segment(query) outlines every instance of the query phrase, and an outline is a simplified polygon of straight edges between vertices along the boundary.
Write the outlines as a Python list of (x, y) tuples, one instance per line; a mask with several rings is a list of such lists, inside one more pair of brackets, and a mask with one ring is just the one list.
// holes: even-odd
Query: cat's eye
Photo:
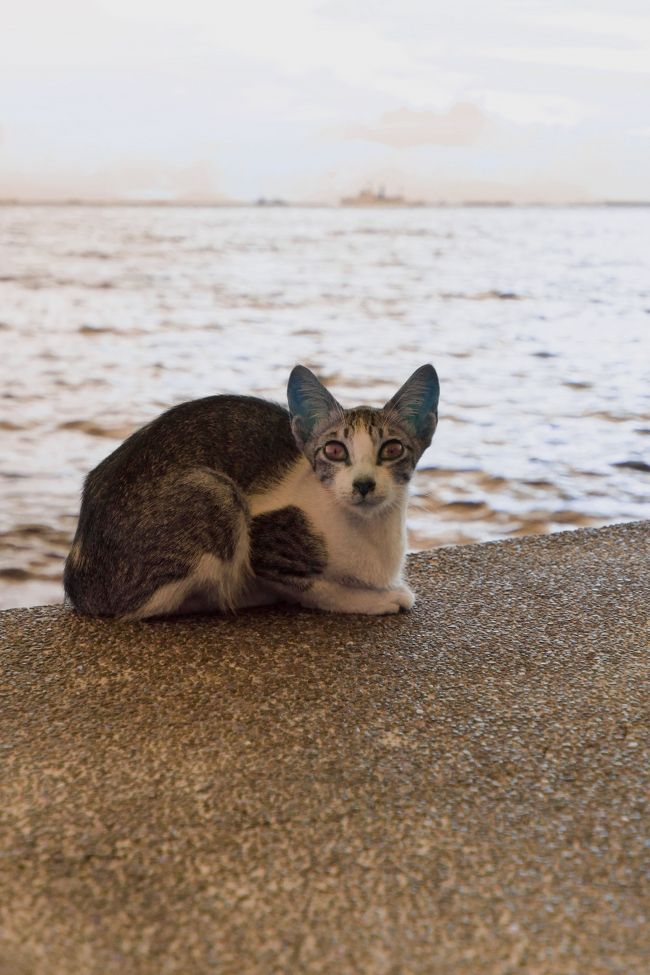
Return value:
[(323, 452), (326, 458), (332, 461), (345, 461), (348, 457), (348, 453), (347, 449), (343, 443), (336, 441), (328, 441), (323, 448)]
[(393, 439), (386, 442), (382, 445), (379, 456), (380, 460), (385, 460), (387, 461), (396, 460), (403, 456), (405, 449), (404, 445), (398, 440)]

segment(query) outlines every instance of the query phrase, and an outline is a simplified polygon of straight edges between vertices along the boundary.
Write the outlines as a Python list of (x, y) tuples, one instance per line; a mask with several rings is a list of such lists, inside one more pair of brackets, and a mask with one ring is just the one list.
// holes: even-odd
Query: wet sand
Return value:
[(650, 670), (650, 522), (415, 554), (408, 564), (419, 601), (413, 613), (387, 618), (335, 617), (285, 609), (250, 612), (240, 616), (125, 625), (84, 619), (58, 606), (0, 613), (3, 676), (0, 893), (0, 972), (4, 975), (301, 975), (478, 975), (618, 975), (648, 970), (647, 814), (650, 760), (647, 710)]

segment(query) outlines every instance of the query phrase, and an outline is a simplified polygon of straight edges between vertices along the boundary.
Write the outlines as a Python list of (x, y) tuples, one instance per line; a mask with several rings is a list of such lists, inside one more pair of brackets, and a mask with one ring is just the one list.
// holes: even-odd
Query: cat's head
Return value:
[(288, 398), (292, 430), (298, 446), (310, 462), (317, 476), (338, 502), (361, 516), (374, 514), (404, 500), (408, 484), (418, 459), (430, 443), (437, 424), (439, 384), (435, 368), (429, 364), (419, 367), (382, 409), (363, 406), (345, 410), (309, 369), (299, 365), (292, 370), (288, 385)]

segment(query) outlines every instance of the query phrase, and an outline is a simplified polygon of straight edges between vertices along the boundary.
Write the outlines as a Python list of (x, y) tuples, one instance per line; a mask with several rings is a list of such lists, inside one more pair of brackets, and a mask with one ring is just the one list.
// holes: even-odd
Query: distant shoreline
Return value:
[(539, 209), (650, 208), (650, 201), (604, 201), (551, 203), (535, 201), (520, 203), (505, 201), (483, 201), (395, 203), (386, 204), (368, 203), (287, 202), (265, 203), (246, 201), (216, 201), (212, 200), (196, 201), (149, 200), (37, 199), (32, 200), (10, 199), (0, 199), (0, 207), (87, 207), (110, 208), (153, 208), (256, 209), (280, 209), (385, 210), (406, 209), (410, 210), (433, 209), (519, 209), (532, 208)]

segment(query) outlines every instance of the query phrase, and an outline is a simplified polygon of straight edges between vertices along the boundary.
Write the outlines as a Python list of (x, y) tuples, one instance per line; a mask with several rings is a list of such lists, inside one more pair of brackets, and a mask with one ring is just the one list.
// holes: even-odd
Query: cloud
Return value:
[(490, 126), (490, 120), (474, 103), (464, 102), (456, 102), (447, 112), (436, 112), (428, 110), (419, 111), (403, 108), (385, 112), (381, 117), (379, 123), (373, 126), (346, 126), (342, 133), (344, 138), (377, 142), (391, 147), (402, 148), (437, 145), (446, 146), (467, 146), (477, 144)]
[(65, 161), (52, 162), (45, 171), (37, 160), (29, 167), (0, 163), (0, 198), (16, 200), (41, 200), (63, 201), (72, 199), (99, 201), (149, 201), (193, 203), (207, 201), (225, 201), (229, 198), (219, 190), (220, 175), (216, 165), (211, 160), (197, 159), (174, 163), (150, 159), (124, 159), (97, 165), (91, 160), (80, 160), (76, 165)]

